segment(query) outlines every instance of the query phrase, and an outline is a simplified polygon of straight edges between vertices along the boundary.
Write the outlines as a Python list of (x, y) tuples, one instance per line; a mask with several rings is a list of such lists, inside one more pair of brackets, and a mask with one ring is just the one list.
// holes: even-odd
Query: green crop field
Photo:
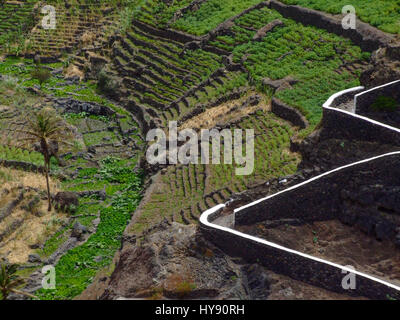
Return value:
[(342, 8), (347, 5), (351, 5), (355, 7), (357, 17), (363, 21), (372, 25), (386, 32), (400, 34), (400, 2), (397, 0), (355, 0), (351, 1), (343, 0), (282, 0), (285, 4), (298, 5), (334, 14), (338, 14), (342, 13)]
[[(27, 0), (23, 1), (0, 1), (0, 158), (6, 166), (22, 166), (17, 161), (43, 166), (44, 158), (35, 145), (21, 146), (25, 135), (21, 131), (35, 111), (49, 108), (60, 115), (60, 120), (72, 137), (71, 144), (60, 146), (57, 157), (52, 157), (50, 171), (53, 186), (50, 199), (41, 183), (30, 195), (41, 200), (54, 199), (58, 191), (73, 192), (79, 199), (79, 205), (72, 204), (69, 211), (56, 208), (51, 213), (57, 224), (50, 226), (52, 220), (43, 221), (44, 231), (27, 246), (19, 274), (28, 276), (48, 263), (55, 265), (57, 280), (56, 290), (38, 290), (34, 293), (40, 300), (75, 299), (91, 284), (112, 274), (116, 255), (126, 237), (134, 238), (138, 246), (157, 224), (165, 220), (186, 224), (197, 224), (202, 213), (216, 205), (241, 197), (240, 193), (267, 186), (270, 193), (283, 178), (290, 182), (290, 176), (308, 164), (308, 154), (302, 163), (302, 153), (293, 151), (299, 142), (322, 125), (322, 104), (335, 92), (359, 85), (362, 73), (371, 68), (371, 53), (364, 52), (349, 39), (331, 33), (327, 30), (301, 24), (296, 17), (290, 20), (260, 0), (54, 0), (45, 1)], [(237, 175), (235, 170), (241, 165), (224, 163), (224, 139), (221, 145), (221, 164), (151, 165), (145, 157), (149, 142), (145, 137), (151, 128), (166, 131), (171, 121), (177, 121), (179, 129), (250, 129), (254, 130), (254, 169), (250, 175)], [(389, 33), (400, 35), (400, 0), (355, 0), (350, 3), (343, 0), (281, 0), (286, 4), (302, 6), (340, 15), (343, 6), (352, 4), (359, 19)], [(45, 215), (30, 212), (21, 206), (23, 214), (16, 209), (10, 216), (10, 231), (0, 247), (9, 262), (11, 249), (4, 244), (13, 242), (19, 227), (31, 218), (46, 220)], [(271, 105), (273, 97), (302, 112), (308, 121), (304, 130), (277, 116)], [(41, 27), (41, 7), (45, 4), (55, 5), (58, 22), (56, 30), (46, 30)], [(77, 221), (88, 230), (81, 236), (72, 232)], [(37, 254), (42, 261), (33, 264), (29, 263), (28, 254)], [(3, 189), (2, 193), (12, 200), (14, 193)], [(263, 28), (276, 20), (277, 24), (268, 30)], [(379, 55), (392, 54), (389, 50), (381, 50)], [(24, 170), (33, 170), (34, 166), (24, 166)], [(243, 137), (242, 154), (246, 145)]]
[[(248, 70), (255, 83), (260, 85), (263, 78), (280, 79), (291, 76), (299, 81), (291, 88), (279, 92), (275, 95), (290, 105), (298, 108), (305, 114), (312, 124), (318, 123), (321, 118), (322, 112), (321, 104), (332, 94), (340, 90), (358, 85), (359, 71), (355, 70), (354, 73), (339, 70), (343, 64), (362, 64), (369, 59), (370, 54), (363, 52), (349, 40), (329, 33), (320, 29), (303, 25), (292, 20), (283, 18), (277, 11), (266, 8), (251, 11), (251, 12), (235, 20), (235, 24), (232, 28), (233, 35), (218, 37), (211, 43), (220, 48), (233, 52), (235, 62), (239, 63), (245, 57), (244, 65)], [(251, 41), (257, 29), (278, 18), (286, 25), (276, 28), (260, 41)]]
[[(166, 218), (171, 221), (176, 221), (182, 223), (197, 223), (197, 219), (203, 211), (210, 207), (227, 201), (232, 193), (244, 191), (250, 186), (275, 177), (283, 177), (295, 172), (299, 158), (295, 155), (289, 152), (290, 138), (295, 133), (295, 129), (285, 122), (270, 113), (260, 110), (255, 113), (244, 118), (231, 128), (254, 129), (255, 141), (254, 172), (249, 176), (239, 176), (235, 174), (236, 165), (222, 163), (218, 165), (211, 164), (205, 165), (172, 166), (161, 176), (157, 183), (157, 191), (152, 194), (151, 199), (146, 202), (145, 206), (141, 209), (141, 213), (131, 231), (138, 234), (147, 229), (149, 225)], [(221, 147), (221, 160), (225, 150)]]
[(12, 51), (11, 47), (15, 42), (23, 44), (24, 38), (24, 34), (33, 26), (34, 22), (33, 7), (39, 1), (35, 0), (27, 0), (19, 3), (12, 2), (8, 2), (0, 3), (0, 49), (7, 51)]
[(218, 0), (209, 0), (202, 4), (198, 10), (194, 12), (190, 12), (180, 19), (176, 21), (173, 25), (174, 28), (197, 35), (201, 35), (206, 33), (213, 29), (226, 20), (238, 14), (251, 6), (261, 2), (260, 0), (227, 0), (222, 2)]

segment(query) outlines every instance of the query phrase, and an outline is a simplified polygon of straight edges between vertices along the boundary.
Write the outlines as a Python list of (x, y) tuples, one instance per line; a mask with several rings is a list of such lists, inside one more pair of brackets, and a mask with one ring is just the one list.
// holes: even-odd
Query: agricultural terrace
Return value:
[(34, 7), (38, 0), (26, 0), (22, 1), (0, 1), (0, 50), (10, 51), (17, 46), (21, 45), (25, 42), (24, 34), (32, 28), (34, 24)]
[[(265, 96), (261, 96), (250, 91), (239, 98), (209, 109), (183, 124), (181, 128), (211, 128), (218, 124), (230, 124), (228, 128), (255, 129), (255, 154), (254, 173), (248, 176), (235, 176), (235, 165), (223, 164), (223, 160), (219, 165), (185, 165), (172, 166), (165, 169), (156, 178), (153, 191), (145, 203), (139, 210), (138, 217), (132, 225), (130, 232), (139, 235), (151, 225), (166, 218), (168, 220), (186, 224), (197, 223), (201, 213), (217, 204), (226, 202), (235, 193), (240, 192), (271, 178), (284, 176), (295, 173), (299, 159), (298, 155), (289, 152), (290, 138), (299, 130), (269, 112), (269, 99)], [(259, 98), (259, 102), (252, 106), (247, 106), (246, 114), (242, 104), (255, 95)], [(221, 147), (221, 159), (223, 159), (224, 148)]]
[(357, 16), (361, 20), (388, 33), (400, 34), (400, 2), (396, 0), (386, 0), (382, 1), (368, 0), (354, 0), (350, 2), (345, 0), (281, 0), (286, 4), (303, 6), (333, 14), (341, 14), (343, 7), (350, 4), (355, 7)]
[[(242, 62), (257, 86), (262, 86), (262, 80), (267, 77), (273, 80), (280, 79), (290, 76), (299, 81), (293, 87), (277, 92), (275, 96), (290, 105), (299, 109), (313, 125), (319, 122), (322, 113), (321, 104), (334, 92), (359, 85), (359, 75), (367, 64), (370, 54), (362, 51), (359, 47), (352, 44), (350, 40), (331, 34), (324, 30), (309, 26), (305, 26), (290, 19), (283, 18), (277, 11), (266, 8), (262, 8), (248, 13), (235, 20), (235, 24), (230, 30), (232, 34), (218, 37), (210, 44), (233, 53), (235, 62)], [(260, 41), (252, 40), (258, 29), (277, 19), (281, 20), (285, 25), (275, 28)]]
[[(183, 56), (183, 44), (147, 34), (136, 25), (126, 30), (125, 36), (115, 43), (113, 50), (115, 56), (113, 68), (110, 72), (123, 78), (123, 84), (128, 94), (128, 99), (145, 110), (154, 118), (159, 118), (164, 122), (183, 113), (188, 107), (189, 102), (174, 103), (196, 86), (209, 78), (212, 73), (222, 66), (220, 57), (215, 54), (202, 50), (187, 50)], [(216, 90), (216, 86), (212, 85), (208, 92)]]
[[(81, 293), (99, 271), (110, 265), (115, 252), (119, 247), (122, 233), (141, 198), (142, 178), (141, 173), (135, 169), (137, 161), (143, 147), (143, 141), (139, 133), (138, 125), (127, 111), (98, 95), (96, 83), (80, 82), (67, 82), (57, 70), (64, 65), (60, 63), (45, 65), (53, 72), (51, 78), (42, 85), (41, 91), (47, 95), (31, 93), (26, 87), (40, 88), (38, 81), (31, 78), (30, 73), (34, 67), (32, 60), (17, 58), (6, 58), (0, 66), (0, 72), (4, 78), (0, 85), (0, 127), (1, 133), (0, 160), (16, 160), (43, 166), (42, 155), (32, 150), (20, 149), (14, 145), (19, 139), (17, 128), (23, 124), (24, 117), (35, 109), (46, 107), (56, 108), (62, 115), (66, 123), (73, 128), (76, 133), (74, 146), (60, 152), (60, 158), (66, 163), (61, 166), (56, 160), (52, 160), (51, 177), (60, 178), (57, 189), (52, 190), (74, 191), (82, 194), (79, 205), (74, 212), (42, 217), (41, 225), (50, 226), (41, 238), (31, 238), (39, 241), (40, 246), (32, 252), (38, 254), (43, 261), (53, 261), (56, 266), (57, 277), (57, 290), (36, 292), (42, 299), (70, 299)], [(86, 113), (63, 112), (62, 107), (57, 102), (63, 99), (73, 99), (83, 102), (96, 103), (112, 110), (112, 116), (99, 116)], [(64, 253), (59, 251), (68, 240), (73, 227), (77, 221), (90, 231), (87, 241)], [(19, 221), (24, 211), (18, 209), (10, 217), (8, 225), (17, 226), (7, 232), (4, 242), (14, 244), (25, 223), (18, 224), (10, 220)], [(16, 182), (27, 188), (31, 186), (21, 173)], [(24, 275), (39, 269), (41, 265), (22, 270)], [(3, 178), (9, 180), (10, 174), (4, 169)], [(43, 175), (34, 173), (38, 179), (44, 179)], [(9, 256), (11, 262), (13, 257)]]

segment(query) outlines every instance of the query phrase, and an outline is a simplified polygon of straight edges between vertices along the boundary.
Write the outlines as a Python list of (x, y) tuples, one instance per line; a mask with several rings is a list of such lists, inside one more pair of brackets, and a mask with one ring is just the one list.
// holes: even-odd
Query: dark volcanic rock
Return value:
[(37, 254), (30, 254), (28, 257), (28, 262), (33, 263), (40, 263), (42, 261), (39, 255)]
[(63, 191), (65, 192), (58, 192), (54, 198), (55, 206), (60, 209), (66, 211), (66, 210), (70, 210), (74, 207), (75, 209), (79, 204), (79, 200), (77, 195), (73, 192)]
[(81, 240), (83, 237), (88, 231), (88, 229), (84, 226), (78, 222), (76, 222), (73, 227), (73, 229), (71, 233), (71, 237), (73, 237), (79, 240)]
[[(111, 278), (108, 288), (100, 298), (105, 299), (130, 298), (144, 298), (153, 296), (155, 292), (162, 296), (170, 298), (184, 298), (191, 299), (195, 298), (232, 299), (247, 296), (245, 286), (242, 282), (242, 273), (239, 266), (235, 265), (229, 257), (225, 256), (223, 252), (201, 237), (194, 225), (187, 226), (176, 223), (169, 225), (165, 222), (147, 235), (140, 245), (125, 243), (119, 261)], [(253, 275), (252, 282), (256, 286), (256, 281)]]
[(90, 102), (84, 102), (68, 98), (67, 99), (59, 99), (55, 101), (57, 108), (61, 109), (62, 112), (67, 113), (80, 113), (85, 112), (91, 115), (104, 116), (111, 116), (116, 113), (112, 109), (102, 105), (96, 103)]
[(371, 67), (362, 73), (360, 79), (361, 84), (367, 88), (370, 88), (385, 84), (390, 82), (395, 81), (400, 79), (400, 45), (393, 45), (386, 48), (381, 48), (374, 52), (371, 57)]

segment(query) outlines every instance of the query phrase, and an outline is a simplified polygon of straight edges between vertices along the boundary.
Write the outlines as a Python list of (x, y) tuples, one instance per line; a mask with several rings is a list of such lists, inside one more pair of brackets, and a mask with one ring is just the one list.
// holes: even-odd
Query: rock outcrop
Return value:
[(242, 281), (242, 272), (240, 266), (236, 264), (220, 250), (210, 243), (203, 239), (197, 231), (197, 226), (191, 225), (186, 226), (176, 223), (169, 224), (164, 222), (147, 235), (141, 242), (137, 241), (135, 245), (125, 242), (118, 263), (112, 276), (108, 287), (100, 299), (115, 299), (124, 298), (129, 299), (148, 298), (213, 299), (236, 299), (247, 296), (245, 285)]
[(393, 81), (400, 80), (400, 44), (395, 45), (391, 45), (386, 48), (381, 48), (374, 52), (371, 57), (371, 67), (362, 73), (360, 79), (361, 84), (367, 88), (375, 87), (381, 85), (388, 83)]

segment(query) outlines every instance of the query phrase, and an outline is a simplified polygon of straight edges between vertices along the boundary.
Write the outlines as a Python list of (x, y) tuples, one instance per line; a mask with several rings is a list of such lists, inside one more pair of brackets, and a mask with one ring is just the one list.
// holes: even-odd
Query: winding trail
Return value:
[[(207, 230), (211, 230), (217, 233), (228, 233), (249, 241), (249, 245), (253, 242), (291, 254), (339, 269), (341, 271), (349, 272), (363, 278), (368, 279), (387, 287), (396, 290), (400, 293), (400, 287), (376, 277), (336, 263), (310, 255), (306, 254), (248, 234), (243, 233), (234, 229), (213, 223), (214, 218), (225, 206), (225, 204), (220, 204), (202, 213), (200, 217), (200, 224)], [(236, 213), (277, 196), (291, 190), (300, 188), (309, 183), (350, 167), (353, 167), (382, 158), (400, 155), (400, 151), (396, 151), (380, 155), (352, 163), (329, 171), (321, 174), (299, 184), (293, 186), (269, 196), (260, 199), (241, 207), (235, 209), (233, 215), (233, 226)], [(356, 114), (355, 112), (357, 97), (372, 90), (364, 91), (356, 95), (353, 112), (336, 108), (331, 106), (336, 99), (346, 94), (350, 94), (364, 89), (364, 87), (357, 87), (341, 91), (333, 95), (323, 104), (323, 108), (346, 114), (359, 119), (362, 121), (366, 121), (374, 124), (394, 131), (400, 135), (400, 129), (385, 124), (369, 118)], [(399, 80), (371, 89), (373, 90), (400, 82)]]

